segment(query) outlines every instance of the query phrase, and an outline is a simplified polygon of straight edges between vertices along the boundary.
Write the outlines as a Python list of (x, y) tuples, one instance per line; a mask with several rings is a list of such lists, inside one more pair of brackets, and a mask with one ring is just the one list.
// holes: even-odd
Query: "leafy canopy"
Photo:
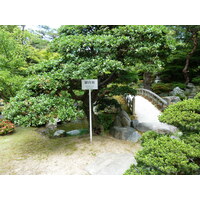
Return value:
[[(64, 90), (67, 96), (66, 101), (72, 99), (79, 102), (86, 115), (88, 115), (88, 91), (81, 91), (81, 79), (89, 79), (93, 78), (98, 79), (99, 84), (99, 89), (92, 92), (92, 96), (93, 102), (100, 102), (101, 99), (115, 95), (120, 95), (126, 93), (135, 93), (131, 86), (132, 83), (137, 81), (137, 75), (136, 71), (144, 66), (148, 66), (145, 70), (155, 70), (162, 66), (164, 60), (174, 47), (172, 43), (169, 39), (168, 30), (165, 26), (62, 26), (59, 30), (59, 36), (55, 38), (51, 44), (51, 50), (62, 55), (59, 59), (41, 62), (29, 68), (28, 72), (30, 77), (24, 85), (21, 95), (25, 92), (30, 95), (28, 99), (34, 97), (35, 99), (40, 98), (42, 94), (47, 98), (51, 99), (55, 97), (60, 98)], [(9, 111), (15, 110), (14, 114), (9, 119), (13, 120), (21, 114), (21, 111), (14, 109), (15, 104), (19, 101), (19, 105), (26, 100), (23, 99), (11, 100), (11, 106), (7, 108)], [(62, 119), (69, 118), (69, 112), (62, 115)], [(25, 113), (34, 114), (35, 110), (30, 110)], [(49, 116), (56, 117), (49, 109)], [(76, 108), (71, 104), (75, 113)], [(18, 125), (22, 122), (17, 121)], [(33, 124), (36, 125), (35, 121)]]

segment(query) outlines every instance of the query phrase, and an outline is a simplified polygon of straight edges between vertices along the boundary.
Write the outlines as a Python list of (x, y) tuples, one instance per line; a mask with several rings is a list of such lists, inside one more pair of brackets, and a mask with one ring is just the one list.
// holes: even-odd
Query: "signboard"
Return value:
[(89, 110), (90, 126), (90, 141), (92, 144), (92, 110), (91, 95), (91, 91), (93, 90), (97, 90), (98, 88), (98, 79), (89, 79), (87, 80), (82, 80), (82, 90), (89, 90)]
[(90, 79), (86, 80), (82, 80), (82, 90), (97, 90), (98, 88), (98, 79)]

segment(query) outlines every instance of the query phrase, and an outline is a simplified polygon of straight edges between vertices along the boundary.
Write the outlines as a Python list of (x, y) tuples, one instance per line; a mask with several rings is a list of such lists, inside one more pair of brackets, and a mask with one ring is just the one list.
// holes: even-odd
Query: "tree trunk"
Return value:
[(184, 68), (183, 71), (182, 70), (185, 80), (185, 84), (188, 84), (190, 80), (189, 77), (189, 65), (190, 59), (193, 54), (197, 48), (198, 44), (197, 38), (198, 34), (197, 32), (193, 32), (192, 34), (193, 46), (193, 50), (192, 48), (191, 52), (189, 52), (186, 58), (186, 63)]
[(146, 89), (150, 90), (151, 89), (151, 85), (153, 81), (153, 76), (151, 72), (144, 72), (143, 77), (143, 87)]

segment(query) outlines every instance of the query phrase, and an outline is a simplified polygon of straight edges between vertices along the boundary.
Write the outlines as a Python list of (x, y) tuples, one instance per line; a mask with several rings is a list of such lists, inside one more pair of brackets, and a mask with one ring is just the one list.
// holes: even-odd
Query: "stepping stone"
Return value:
[(104, 154), (100, 154), (93, 163), (89, 164), (85, 169), (89, 174), (94, 175), (123, 175), (126, 170), (129, 169), (132, 164), (136, 164), (136, 161), (133, 155), (132, 154), (124, 153), (120, 154), (112, 153), (102, 153)]

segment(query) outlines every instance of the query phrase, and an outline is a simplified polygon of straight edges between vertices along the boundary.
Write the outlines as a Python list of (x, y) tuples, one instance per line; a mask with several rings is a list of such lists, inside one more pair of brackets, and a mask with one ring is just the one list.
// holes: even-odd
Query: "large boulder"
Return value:
[(184, 92), (185, 91), (179, 88), (180, 87), (175, 87), (172, 92), (169, 93), (173, 96), (179, 96), (181, 98), (185, 98), (186, 96)]
[(127, 111), (121, 110), (116, 117), (114, 122), (114, 126), (124, 127), (129, 126), (130, 126), (131, 122), (131, 120), (129, 116), (126, 112)]
[(180, 101), (181, 101), (180, 97), (176, 96), (167, 96), (162, 98), (167, 101), (168, 104), (176, 103)]
[(114, 122), (114, 126), (117, 126), (122, 127), (123, 126), (121, 120), (120, 116), (117, 115)]
[(166, 134), (174, 133), (178, 131), (177, 127), (163, 123), (157, 122), (141, 122), (137, 124), (135, 128), (139, 131), (142, 132), (150, 131), (151, 130), (157, 132), (157, 133)]
[(139, 122), (138, 120), (131, 120), (131, 127), (136, 128), (136, 127)]
[(126, 140), (131, 141), (135, 143), (139, 141), (137, 140), (139, 140), (141, 136), (134, 128), (130, 127), (119, 127), (115, 126), (110, 129), (110, 134), (114, 137), (118, 139)]

